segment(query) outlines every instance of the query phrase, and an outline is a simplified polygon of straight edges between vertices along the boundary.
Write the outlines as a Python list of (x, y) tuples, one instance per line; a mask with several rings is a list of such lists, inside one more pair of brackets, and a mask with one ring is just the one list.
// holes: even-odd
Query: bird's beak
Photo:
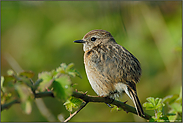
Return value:
[(73, 42), (78, 43), (85, 43), (87, 41), (81, 40), (76, 40)]

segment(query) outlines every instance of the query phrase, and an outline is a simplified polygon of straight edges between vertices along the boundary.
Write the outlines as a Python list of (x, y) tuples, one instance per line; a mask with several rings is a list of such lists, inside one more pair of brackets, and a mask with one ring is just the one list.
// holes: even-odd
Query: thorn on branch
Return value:
[(127, 100), (124, 102), (123, 103), (125, 104), (129, 101)]

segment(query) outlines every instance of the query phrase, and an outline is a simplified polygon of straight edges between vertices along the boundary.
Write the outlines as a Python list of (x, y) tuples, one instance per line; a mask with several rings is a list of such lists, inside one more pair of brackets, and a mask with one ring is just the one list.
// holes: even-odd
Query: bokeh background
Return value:
[[(88, 32), (94, 29), (103, 29), (109, 31), (120, 45), (122, 45), (138, 58), (141, 63), (142, 71), (142, 75), (140, 83), (137, 84), (138, 95), (142, 103), (146, 102), (146, 97), (158, 97), (162, 98), (168, 95), (175, 94), (179, 94), (182, 83), (181, 84), (182, 76), (182, 1), (176, 1), (150, 2), (130, 1), (128, 2), (122, 1), (40, 1), (1, 1), (1, 75), (7, 75), (7, 70), (12, 69), (19, 73), (21, 69), (26, 70), (32, 70), (35, 74), (34, 80), (37, 80), (37, 74), (43, 71), (50, 71), (60, 65), (60, 63), (74, 63), (76, 68), (82, 76), (82, 79), (78, 78), (72, 78), (72, 82), (77, 84), (76, 89), (83, 92), (88, 91), (88, 95), (96, 95), (92, 89), (87, 79), (85, 72), (83, 60), (83, 52), (81, 44), (74, 44), (73, 41), (80, 39)], [(69, 112), (65, 108), (62, 102), (52, 98), (44, 98), (33, 102), (33, 108), (30, 116), (22, 112), (20, 104), (16, 104), (7, 110), (1, 111), (1, 121), (39, 121), (61, 121), (69, 116)], [(145, 121), (145, 120), (135, 115), (121, 111), (112, 111), (105, 103), (90, 103), (72, 119), (71, 122), (117, 122), (140, 121)], [(122, 101), (128, 100), (128, 104), (133, 106), (132, 102), (125, 94), (121, 100)]]

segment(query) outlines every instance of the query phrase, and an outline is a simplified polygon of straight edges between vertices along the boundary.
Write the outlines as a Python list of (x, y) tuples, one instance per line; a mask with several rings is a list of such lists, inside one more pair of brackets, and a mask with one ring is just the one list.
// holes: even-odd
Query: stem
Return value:
[(39, 98), (48, 97), (54, 97), (54, 96), (53, 92), (49, 91), (44, 91), (46, 92), (35, 93), (35, 98)]
[[(35, 93), (34, 96), (35, 94), (35, 98), (39, 98), (48, 97), (54, 97), (54, 95), (50, 90), (49, 92), (45, 91), (46, 92)], [(1, 111), (4, 111), (2, 110), (6, 109), (10, 108), (13, 104), (17, 103), (21, 103), (20, 100), (16, 99), (8, 103), (4, 103), (6, 104), (1, 105)]]
[(19, 103), (21, 102), (17, 99), (14, 100), (8, 103), (1, 105), (1, 110), (2, 112), (5, 108), (6, 109), (10, 108), (13, 104), (18, 103)]

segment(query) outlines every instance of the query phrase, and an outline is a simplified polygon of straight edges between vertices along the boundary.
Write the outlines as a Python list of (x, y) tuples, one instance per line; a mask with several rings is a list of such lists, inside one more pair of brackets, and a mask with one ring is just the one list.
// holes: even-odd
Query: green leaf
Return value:
[(57, 68), (56, 71), (57, 72), (61, 73), (65, 73), (66, 71), (67, 65), (65, 63), (61, 63), (60, 65), (61, 66)]
[(53, 90), (54, 95), (59, 99), (63, 100), (64, 98), (64, 100), (69, 97), (72, 93), (71, 83), (70, 79), (67, 75), (63, 75), (58, 78), (56, 79), (55, 80), (52, 84)]
[(67, 74), (73, 77), (77, 76), (78, 77), (82, 79), (81, 75), (80, 74), (77, 70), (73, 69), (71, 69), (67, 71)]
[(4, 79), (3, 86), (6, 87), (13, 87), (14, 86), (15, 78), (14, 76), (6, 75), (5, 74)]
[(56, 67), (56, 72), (59, 73), (65, 74), (63, 73), (65, 73), (65, 69), (62, 67), (58, 67), (57, 69)]
[(70, 63), (67, 67), (66, 69), (66, 73), (71, 76), (73, 77), (78, 76), (76, 77), (82, 78), (80, 74), (77, 70), (71, 68), (74, 66), (74, 63)]
[(165, 116), (158, 118), (161, 119), (157, 121), (160, 122), (170, 122), (167, 116)]
[(157, 98), (155, 100), (153, 97), (149, 97), (145, 100), (148, 100), (148, 102), (146, 102), (142, 105), (147, 109), (145, 110), (161, 110), (164, 105), (161, 98)]
[(67, 66), (66, 71), (71, 69), (74, 65), (74, 63), (71, 63)]
[(32, 78), (34, 75), (35, 74), (31, 71), (25, 71), (20, 73), (19, 72), (19, 76), (26, 76), (28, 78)]
[(55, 70), (52, 70), (51, 73), (52, 76), (55, 76), (59, 73)]
[(71, 105), (73, 105), (70, 100), (67, 100), (64, 104), (66, 108), (69, 112), (72, 112), (73, 108), (73, 106)]
[(176, 114), (174, 115), (169, 115), (167, 116), (170, 122), (174, 122), (176, 119), (178, 115), (178, 112), (177, 114), (175, 110), (171, 110), (170, 113), (172, 114)]
[(39, 87), (38, 87), (40, 91), (45, 91), (47, 87), (48, 88), (49, 88), (53, 82), (52, 79), (52, 74), (49, 72), (43, 72), (38, 74), (38, 79), (42, 79), (42, 81), (39, 85)]
[(156, 109), (152, 103), (146, 102), (143, 104), (143, 107), (147, 108), (145, 109), (148, 110), (155, 110)]
[(119, 111), (123, 109), (119, 107), (118, 107), (115, 105), (110, 104), (112, 108), (111, 107), (111, 112), (114, 111)]
[(164, 105), (164, 103), (163, 103), (161, 98), (157, 98), (156, 97), (155, 102), (156, 109), (158, 109), (162, 110), (162, 108)]
[(171, 106), (171, 108), (177, 112), (182, 112), (182, 105), (178, 103), (173, 103), (169, 106)]
[(81, 105), (82, 101), (81, 99), (73, 97), (72, 95), (64, 104), (66, 108), (69, 112), (72, 112), (73, 110), (73, 108), (77, 108)]
[(178, 103), (182, 104), (182, 87), (181, 85), (179, 97), (177, 98), (175, 102)]
[(149, 98), (145, 99), (155, 106), (155, 101), (154, 97), (147, 97)]
[(67, 74), (73, 77), (77, 76), (81, 78), (82, 78), (78, 71), (74, 69), (71, 68), (75, 65), (72, 63), (71, 62), (68, 66), (64, 63), (63, 63), (59, 65), (61, 66), (57, 68), (56, 71), (57, 73), (66, 74)]
[(163, 101), (164, 103), (173, 104), (171, 103), (175, 102), (175, 100), (180, 96), (177, 94), (173, 94), (175, 95), (169, 95), (163, 98)]
[(174, 113), (169, 113), (165, 116), (173, 116), (177, 114)]
[(4, 78), (4, 82), (2, 83), (3, 89), (2, 87), (3, 92), (8, 93), (12, 93), (10, 94), (15, 96), (16, 95), (15, 91), (16, 93), (14, 86), (14, 85), (16, 82), (15, 78), (14, 77), (9, 75), (5, 75)]
[(155, 121), (152, 117), (151, 119), (150, 117), (149, 122), (155, 122)]
[(157, 115), (156, 113), (158, 120), (161, 116), (162, 118), (162, 112), (157, 112)]
[(156, 109), (155, 105), (155, 101), (153, 97), (148, 97), (146, 100), (149, 102), (145, 102), (143, 105), (144, 108), (145, 106), (146, 110), (155, 110)]

